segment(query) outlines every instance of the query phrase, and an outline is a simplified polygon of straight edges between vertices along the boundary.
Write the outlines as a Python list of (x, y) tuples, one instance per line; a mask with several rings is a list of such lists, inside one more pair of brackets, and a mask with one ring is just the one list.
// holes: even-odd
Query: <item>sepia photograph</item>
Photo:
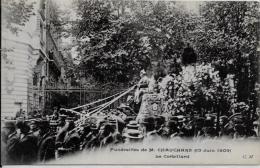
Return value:
[(260, 1), (184, 1), (162, 0), (1, 0), (1, 165), (139, 165), (246, 164), (260, 164), (260, 102), (259, 98), (260, 92)]

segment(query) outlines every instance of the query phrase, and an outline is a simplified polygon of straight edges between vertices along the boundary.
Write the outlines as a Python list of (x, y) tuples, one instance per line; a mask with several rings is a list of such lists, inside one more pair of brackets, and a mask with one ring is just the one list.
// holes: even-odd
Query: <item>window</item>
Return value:
[(40, 89), (42, 89), (43, 79), (42, 77), (40, 80)]
[(37, 104), (36, 103), (36, 99), (37, 101), (36, 96), (37, 96), (36, 93), (34, 93), (33, 98), (33, 105), (35, 108)]
[(41, 110), (42, 106), (42, 96), (40, 96), (39, 99), (39, 107)]
[(44, 24), (40, 23), (40, 40), (42, 44), (42, 46), (44, 41), (43, 36), (44, 36), (43, 31), (43, 25)]
[(36, 86), (37, 86), (38, 80), (38, 75), (39, 74), (35, 73), (33, 75), (33, 85)]

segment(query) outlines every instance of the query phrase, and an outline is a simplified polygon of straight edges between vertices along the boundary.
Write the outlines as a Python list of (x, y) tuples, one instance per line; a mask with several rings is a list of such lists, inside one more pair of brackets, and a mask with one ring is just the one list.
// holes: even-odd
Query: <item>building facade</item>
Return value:
[(22, 30), (15, 34), (11, 33), (8, 29), (2, 28), (2, 36), (1, 40), (2, 44), (1, 49), (2, 47), (1, 65), (1, 118), (10, 117), (14, 117), (18, 111), (24, 111), (26, 116), (30, 112), (37, 110), (44, 111), (47, 97), (46, 95), (45, 88), (49, 85), (59, 85), (65, 84), (63, 81), (64, 71), (63, 57), (58, 46), (58, 39), (56, 35), (54, 35), (53, 30), (54, 29), (51, 25), (50, 13), (55, 6), (52, 0), (34, 0), (35, 2), (33, 10), (35, 14), (31, 16), (25, 26), (21, 27)]

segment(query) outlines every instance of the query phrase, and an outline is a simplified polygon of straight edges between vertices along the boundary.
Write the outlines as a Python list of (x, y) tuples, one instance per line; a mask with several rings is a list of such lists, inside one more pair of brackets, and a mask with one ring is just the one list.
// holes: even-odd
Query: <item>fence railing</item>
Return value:
[[(92, 89), (80, 87), (56, 88), (58, 87), (47, 87), (49, 88), (44, 88), (43, 90), (45, 97), (45, 102), (47, 102), (49, 106), (54, 106), (58, 104), (60, 104), (67, 107), (67, 108), (71, 108), (82, 105), (108, 97), (127, 90), (129, 88), (121, 88), (109, 90), (104, 90)], [(115, 102), (111, 107), (112, 108), (119, 106), (121, 103), (126, 102), (127, 96), (129, 95), (133, 95), (133, 91), (131, 91), (125, 96)], [(95, 105), (99, 105), (103, 103), (104, 102), (100, 102)], [(111, 99), (115, 98), (116, 97), (112, 97)]]

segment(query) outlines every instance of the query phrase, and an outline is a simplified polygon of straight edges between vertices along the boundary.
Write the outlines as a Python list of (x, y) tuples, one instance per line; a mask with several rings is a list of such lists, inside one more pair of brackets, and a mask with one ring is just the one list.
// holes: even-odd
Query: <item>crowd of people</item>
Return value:
[[(198, 140), (206, 138), (215, 139), (226, 137), (236, 139), (253, 138), (257, 138), (257, 123), (251, 127), (246, 127), (246, 121), (239, 116), (229, 120), (227, 116), (220, 116), (219, 122), (216, 121), (216, 116), (199, 117), (195, 117), (181, 115), (175, 116), (158, 115), (146, 117), (140, 122), (136, 122), (136, 115), (126, 115), (125, 111), (127, 106), (121, 106), (119, 108), (98, 113), (90, 117), (81, 118), (74, 116), (64, 115), (64, 111), (57, 111), (51, 116), (47, 116), (39, 118), (34, 118), (27, 120), (23, 118), (19, 117), (14, 120), (5, 120), (2, 129), (2, 151), (3, 163), (10, 164), (30, 164), (38, 162), (45, 162), (54, 159), (62, 158), (63, 156), (83, 150), (96, 150), (111, 145), (140, 142), (138, 143), (148, 143), (155, 140), (189, 139)], [(80, 119), (84, 122), (77, 123)]]

